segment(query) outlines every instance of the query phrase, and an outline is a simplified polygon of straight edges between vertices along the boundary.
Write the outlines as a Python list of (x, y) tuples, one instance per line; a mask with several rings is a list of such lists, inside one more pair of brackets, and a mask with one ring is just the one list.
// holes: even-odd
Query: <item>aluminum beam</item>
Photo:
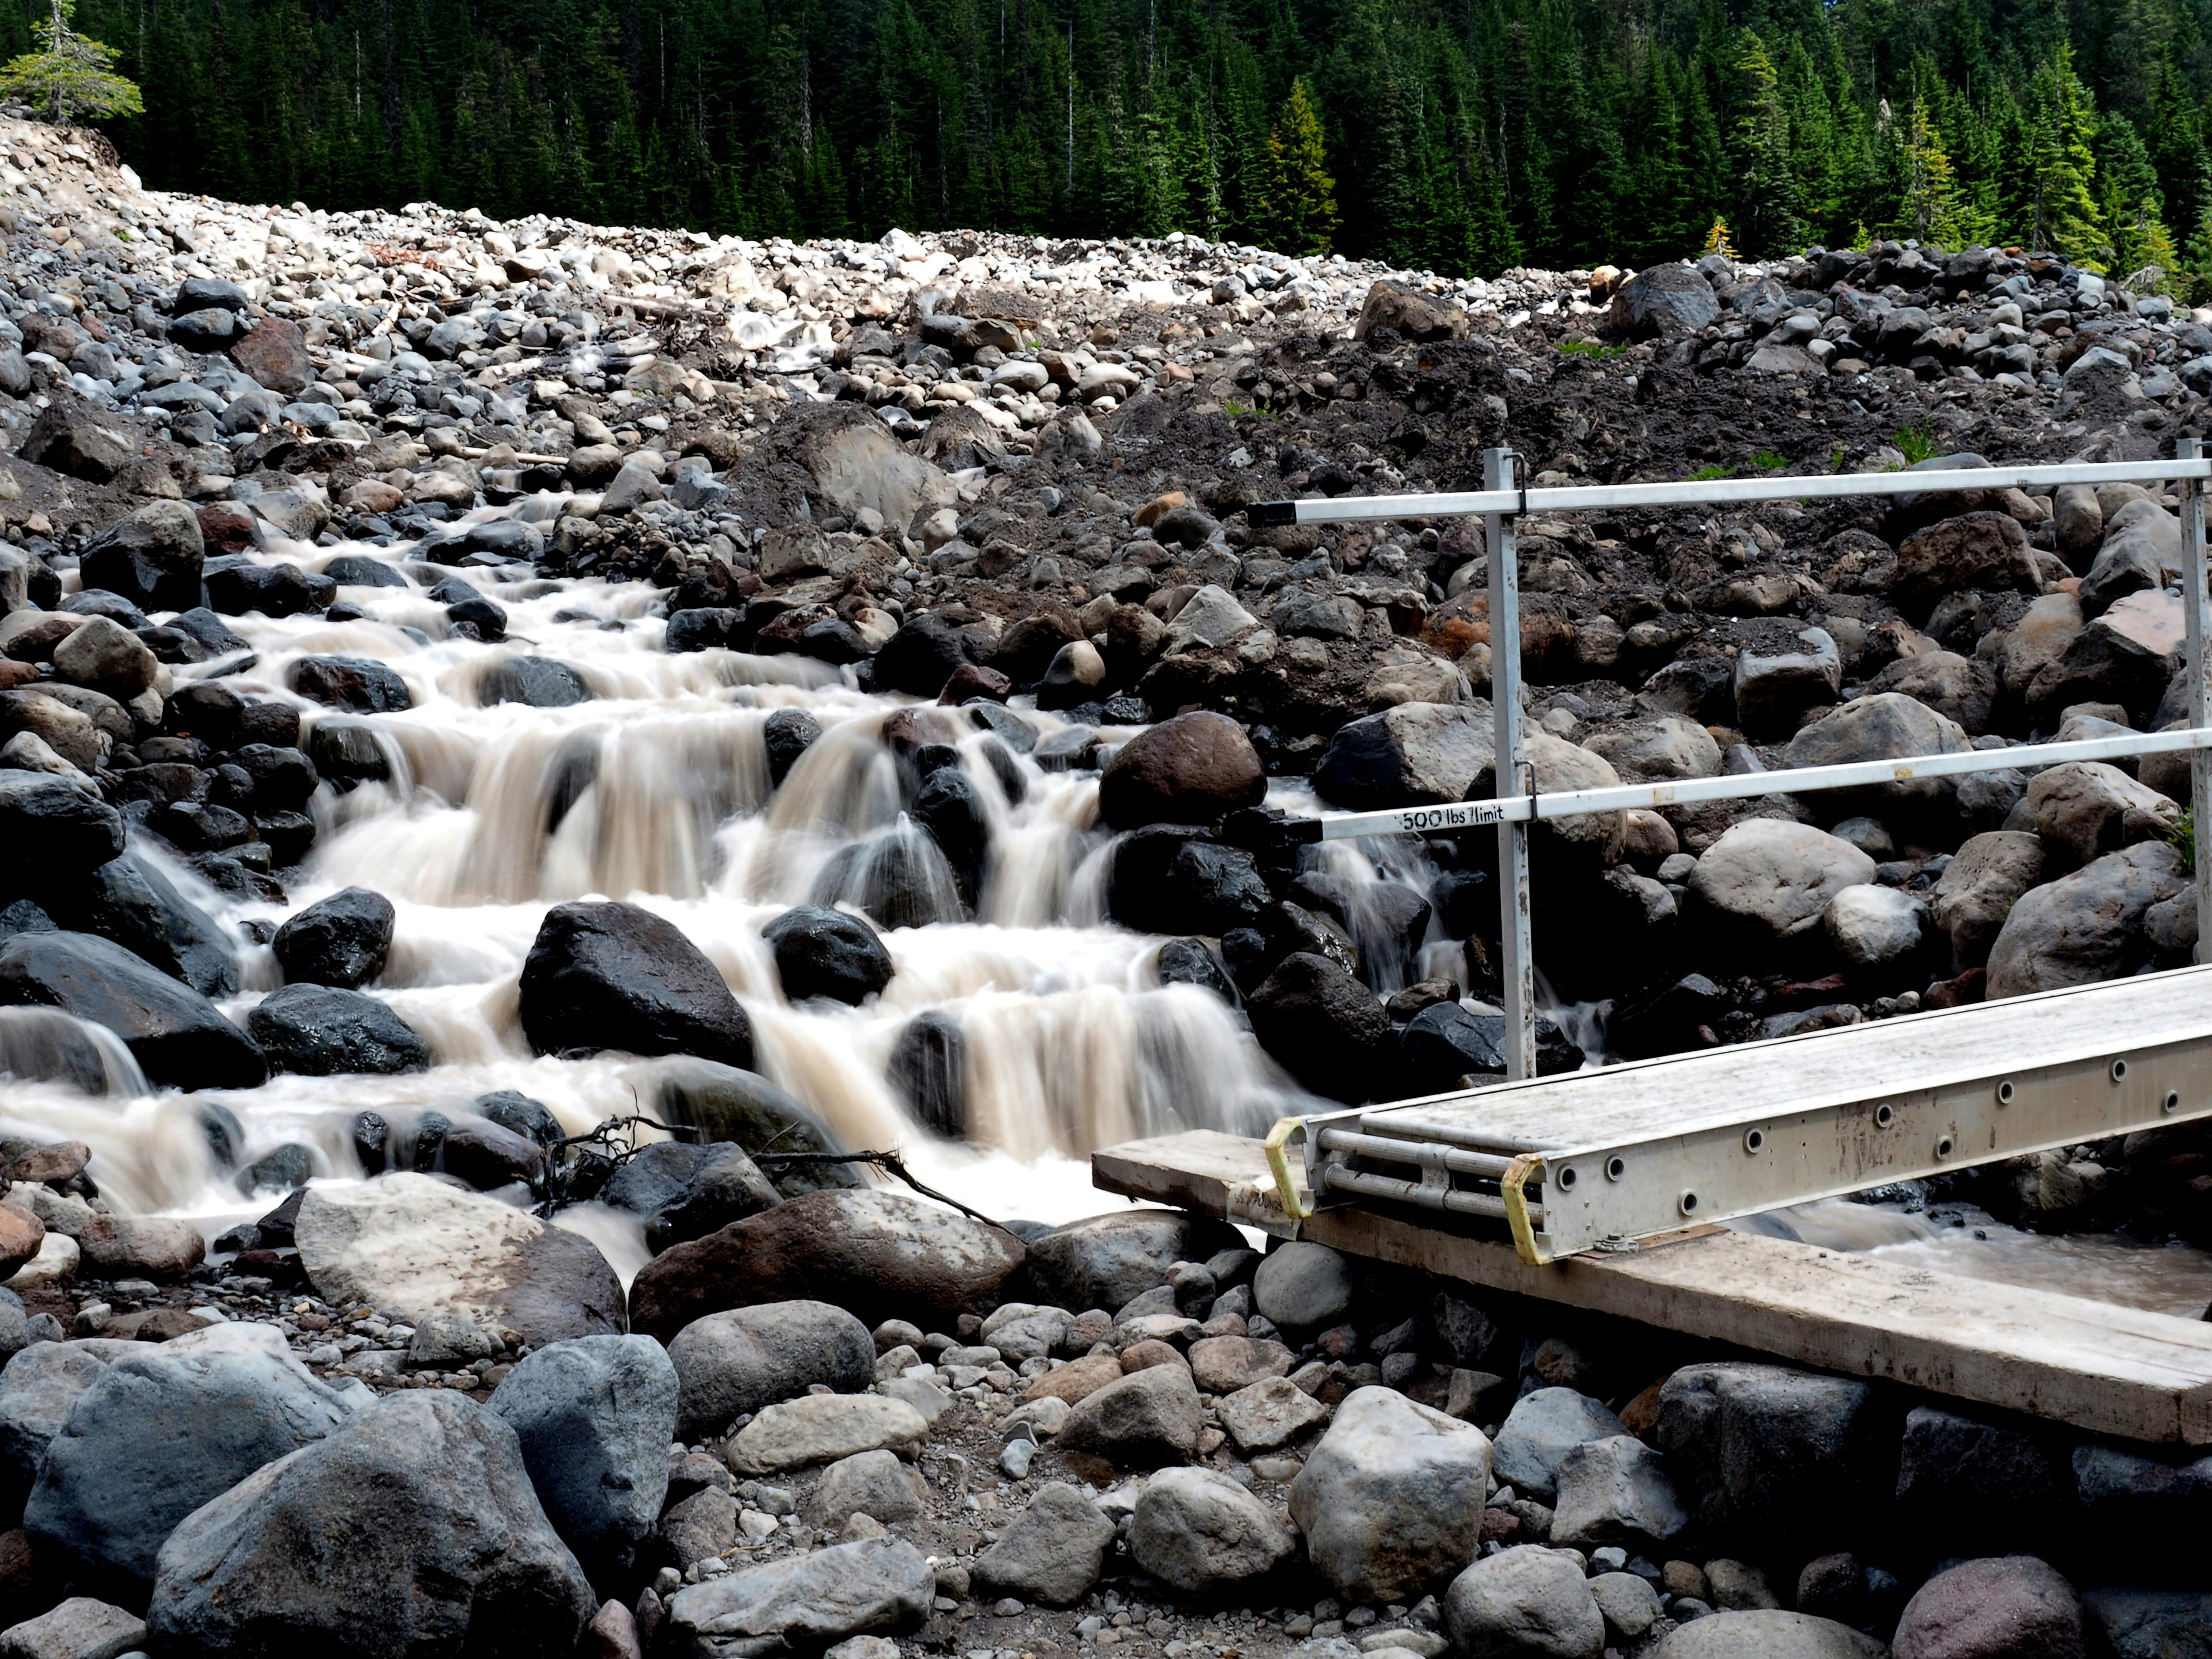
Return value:
[(1463, 1213), (1505, 1214), (1523, 1258), (1536, 1264), (1600, 1247), (2074, 1144), (2212, 1116), (2212, 968), (2189, 968), (1966, 1007), (1291, 1121), (1270, 1139), (1284, 1209), (1304, 1214), (1282, 1150), (1301, 1131), (1313, 1207), (1346, 1194)]

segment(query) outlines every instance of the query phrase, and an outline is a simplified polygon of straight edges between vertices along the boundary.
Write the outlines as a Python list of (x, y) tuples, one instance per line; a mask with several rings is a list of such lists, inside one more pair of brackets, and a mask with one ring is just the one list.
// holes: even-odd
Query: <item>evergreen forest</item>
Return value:
[[(430, 200), (505, 217), (533, 212), (795, 238), (963, 226), (1060, 236), (1197, 234), (1487, 276), (1510, 266), (1647, 263), (1726, 242), (1751, 257), (1894, 234), (1943, 246), (1990, 240), (2047, 249), (2124, 274), (2155, 264), (2183, 290), (2212, 276), (2212, 0), (77, 0), (75, 27), (113, 47), (145, 110), (103, 125), (151, 186), (341, 208)], [(0, 0), (0, 56), (26, 50), (51, 0)]]

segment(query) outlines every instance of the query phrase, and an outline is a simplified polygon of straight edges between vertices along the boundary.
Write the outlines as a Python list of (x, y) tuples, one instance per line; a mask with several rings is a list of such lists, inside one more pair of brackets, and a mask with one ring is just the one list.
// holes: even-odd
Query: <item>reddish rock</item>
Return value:
[(945, 706), (957, 706), (978, 696), (1002, 703), (1014, 693), (1013, 681), (996, 669), (972, 665), (961, 665), (950, 675), (938, 701)]
[(1100, 817), (1115, 830), (1129, 830), (1152, 823), (1208, 823), (1237, 810), (1258, 805), (1267, 793), (1264, 769), (1241, 724), (1224, 714), (1195, 710), (1158, 723), (1122, 747), (1107, 766), (1100, 781)]
[(1188, 1363), (1170, 1343), (1156, 1339), (1149, 1339), (1133, 1344), (1120, 1354), (1120, 1364), (1124, 1374), (1130, 1374), (1158, 1365), (1172, 1364), (1189, 1370)]
[(2042, 592), (2041, 573), (2021, 525), (2005, 513), (1977, 510), (1946, 519), (1906, 538), (1899, 548), (1893, 592), (1900, 606), (1916, 617), (1923, 615), (1945, 592), (1965, 590), (2014, 590), (2034, 595)]
[(1232, 1393), (1268, 1377), (1288, 1376), (1295, 1363), (1291, 1352), (1281, 1343), (1237, 1335), (1205, 1337), (1191, 1345), (1188, 1360), (1200, 1389), (1215, 1394)]
[(283, 394), (298, 394), (313, 383), (314, 374), (299, 325), (287, 319), (266, 315), (230, 344), (231, 356), (242, 369), (264, 388)]
[(38, 1146), (8, 1163), (3, 1169), (7, 1181), (44, 1183), (58, 1187), (65, 1185), (87, 1169), (91, 1155), (90, 1148), (83, 1142), (72, 1140)]
[(77, 1236), (86, 1276), (112, 1279), (137, 1275), (157, 1280), (177, 1280), (185, 1278), (205, 1256), (205, 1243), (198, 1229), (186, 1222), (163, 1218), (95, 1216)]
[(1112, 1354), (1088, 1355), (1033, 1379), (1025, 1395), (1030, 1400), (1055, 1396), (1072, 1405), (1124, 1375), (1121, 1359)]
[(690, 1322), (711, 1313), (772, 1302), (814, 1299), (845, 1308), (871, 1327), (920, 1312), (951, 1321), (963, 1313), (986, 1314), (1000, 1304), (1003, 1282), (1024, 1262), (1024, 1247), (1014, 1235), (915, 1199), (872, 1189), (838, 1188), (807, 1194), (664, 1253), (641, 1270), (630, 1291), (632, 1330), (668, 1340)]
[(38, 1255), (44, 1243), (46, 1230), (40, 1218), (30, 1212), (11, 1203), (0, 1203), (0, 1279), (9, 1277)]
[(254, 518), (243, 508), (226, 502), (199, 507), (196, 514), (208, 552), (234, 554), (252, 550), (258, 546)]
[(0, 659), (0, 690), (15, 690), (36, 681), (39, 677), (35, 664), (9, 659)]
[(1892, 1659), (2081, 1659), (2086, 1651), (2082, 1607), (2071, 1585), (2047, 1564), (2031, 1555), (1971, 1560), (1931, 1577), (1906, 1605), (1892, 1642)]

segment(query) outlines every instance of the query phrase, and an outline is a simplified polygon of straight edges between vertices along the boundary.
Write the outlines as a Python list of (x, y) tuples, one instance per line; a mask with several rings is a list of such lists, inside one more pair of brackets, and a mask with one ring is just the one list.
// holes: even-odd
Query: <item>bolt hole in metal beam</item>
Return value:
[(2181, 1097), (2178, 1091), (2170, 1091), (2165, 1095), (2161, 1108), (2165, 1113), (2171, 1114), (2175, 1112), (2180, 1108)]
[(1999, 1106), (2010, 1106), (2015, 1096), (2015, 1085), (2009, 1079), (1996, 1085), (1996, 1097)]
[(1765, 1144), (1765, 1137), (1763, 1129), (1753, 1128), (1747, 1131), (1744, 1137), (1744, 1146), (1747, 1153), (1756, 1155), (1763, 1151)]
[(1884, 1103), (1876, 1108), (1874, 1117), (1878, 1127), (1887, 1129), (1893, 1126), (1896, 1118), (1896, 1109), (1891, 1103)]
[(1938, 1161), (1949, 1158), (1954, 1150), (1954, 1141), (1953, 1136), (1944, 1135), (1938, 1139), (1935, 1146), (1935, 1155)]
[(1607, 1180), (1617, 1182), (1625, 1178), (1626, 1172), (1626, 1160), (1617, 1156), (1607, 1159), (1605, 1169)]
[(2111, 1080), (2115, 1085), (2124, 1084), (2129, 1075), (2128, 1061), (2124, 1058), (2118, 1058), (2112, 1060), (2109, 1071)]

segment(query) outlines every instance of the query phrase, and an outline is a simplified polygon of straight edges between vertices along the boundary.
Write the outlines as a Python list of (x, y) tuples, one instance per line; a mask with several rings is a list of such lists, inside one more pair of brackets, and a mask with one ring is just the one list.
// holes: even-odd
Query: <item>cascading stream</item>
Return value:
[[(919, 708), (908, 721), (960, 749), (988, 830), (988, 850), (969, 887), (919, 823), (883, 726), (908, 700), (859, 693), (838, 671), (805, 658), (665, 653), (650, 589), (590, 580), (500, 581), (491, 571), (464, 573), (508, 613), (505, 643), (461, 637), (419, 586), (344, 586), (361, 617), (230, 617), (254, 655), (179, 671), (299, 703), (305, 721), (361, 726), (385, 759), (389, 780), (315, 795), (319, 840), (282, 904), (216, 892), (170, 860), (162, 868), (238, 942), (242, 992), (222, 1006), (236, 1021), (283, 979), (266, 942), (287, 917), (338, 889), (358, 884), (389, 897), (398, 921), (379, 995), (429, 1042), (432, 1069), (402, 1076), (276, 1077), (258, 1090), (154, 1096), (115, 1039), (57, 1015), (0, 1010), (0, 1060), (68, 1048), (77, 1084), (8, 1085), (1, 1121), (10, 1132), (90, 1140), (131, 1207), (191, 1214), (211, 1228), (258, 1212), (207, 1156), (198, 1118), (206, 1104), (236, 1115), (247, 1160), (287, 1141), (316, 1148), (321, 1176), (355, 1176), (349, 1127), (364, 1109), (398, 1123), (508, 1088), (544, 1102), (573, 1133), (653, 1100), (663, 1060), (533, 1056), (519, 1024), (517, 978), (546, 908), (585, 896), (632, 900), (666, 916), (703, 951), (749, 1011), (763, 1073), (818, 1112), (850, 1146), (901, 1148), (924, 1177), (993, 1212), (1059, 1219), (1097, 1207), (1082, 1157), (1101, 1144), (1193, 1126), (1258, 1133), (1285, 1111), (1316, 1108), (1254, 1044), (1235, 1011), (1203, 989), (1157, 981), (1156, 941), (1103, 921), (1107, 832), (1095, 828), (1097, 777), (984, 754), (990, 739), (957, 710)], [(897, 972), (865, 1006), (786, 1002), (761, 928), (791, 904), (845, 903), (874, 917)], [(914, 1121), (890, 1077), (891, 1048), (909, 1019), (933, 1009), (962, 1027), (968, 1144), (942, 1139)], [(414, 706), (384, 714), (340, 714), (290, 696), (287, 670), (309, 655), (367, 658), (399, 675)], [(526, 657), (562, 664), (591, 695), (561, 708), (495, 701)], [(763, 727), (779, 708), (804, 708), (822, 732), (775, 787)], [(274, 554), (314, 569), (380, 549), (290, 545)], [(589, 1206), (577, 1223), (595, 1236), (634, 1225)], [(643, 1258), (620, 1237), (611, 1254)]]

